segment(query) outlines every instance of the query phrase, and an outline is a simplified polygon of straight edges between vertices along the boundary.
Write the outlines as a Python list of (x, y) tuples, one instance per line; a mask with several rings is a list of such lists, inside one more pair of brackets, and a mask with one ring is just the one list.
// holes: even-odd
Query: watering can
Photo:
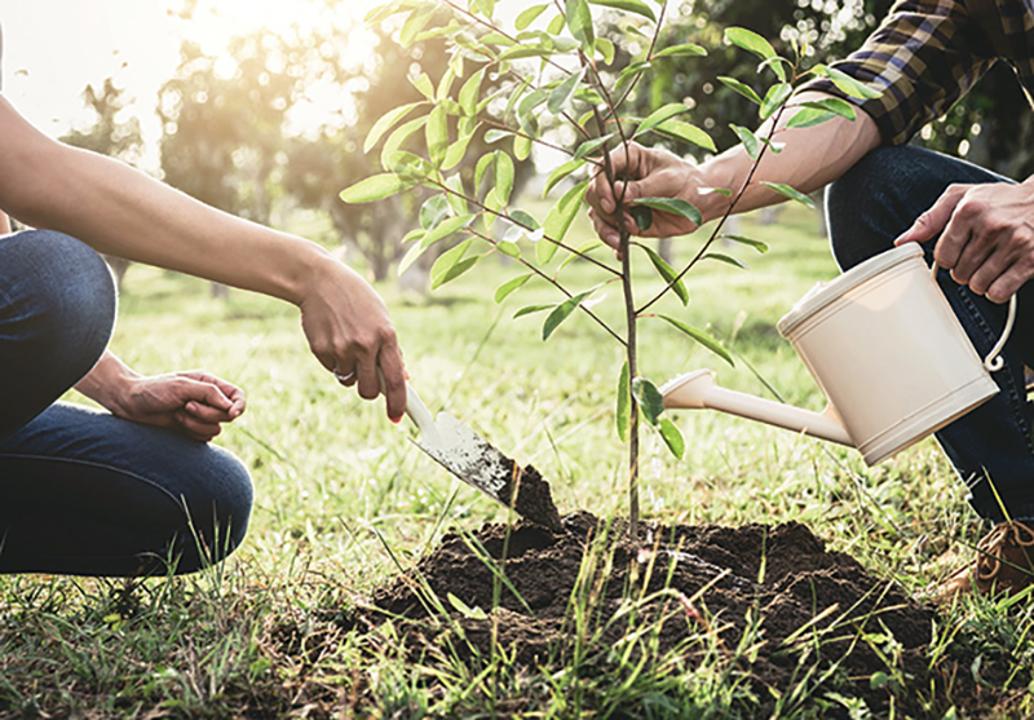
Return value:
[(673, 379), (660, 388), (666, 409), (714, 409), (856, 448), (870, 467), (932, 434), (990, 399), (1000, 390), (990, 375), (1004, 367), (1000, 354), (1015, 322), (1017, 297), (1011, 298), (1005, 330), (986, 359), (979, 356), (935, 280), (937, 267), (927, 268), (920, 245), (911, 243), (877, 255), (827, 283), (818, 284), (777, 323), (780, 334), (792, 344), (828, 400), (825, 411), (815, 412), (719, 387), (711, 370), (698, 370)]

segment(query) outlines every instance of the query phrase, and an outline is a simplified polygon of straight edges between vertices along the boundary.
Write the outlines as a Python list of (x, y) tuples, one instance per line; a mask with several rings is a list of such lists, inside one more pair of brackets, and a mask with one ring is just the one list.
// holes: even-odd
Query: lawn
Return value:
[[(246, 543), (228, 562), (197, 577), (132, 583), (33, 576), (0, 578), (0, 709), (10, 716), (345, 717), (507, 717), (513, 697), (532, 696), (531, 717), (591, 716), (600, 703), (570, 701), (578, 680), (514, 670), (503, 684), (444, 663), (407, 661), (392, 643), (359, 634), (340, 621), (357, 600), (426, 553), (449, 528), (473, 529), (506, 518), (506, 510), (456, 482), (406, 440), (411, 428), (385, 422), (381, 409), (340, 388), (308, 353), (293, 308), (240, 292), (213, 302), (204, 283), (137, 266), (128, 273), (113, 349), (145, 373), (203, 367), (241, 385), (249, 391), (249, 411), (218, 440), (241, 457), (254, 474), (256, 503)], [(685, 412), (676, 417), (688, 443), (683, 461), (671, 458), (656, 435), (646, 430), (642, 484), (642, 512), (649, 518), (683, 524), (805, 523), (833, 549), (849, 553), (871, 571), (917, 593), (970, 554), (982, 532), (946, 460), (930, 440), (871, 470), (852, 451), (718, 414)], [(612, 406), (619, 352), (586, 318), (573, 316), (548, 345), (540, 343), (540, 318), (510, 319), (519, 305), (554, 299), (550, 288), (539, 286), (500, 307), (490, 303), (491, 290), (517, 271), (493, 260), (428, 298), (400, 295), (392, 282), (382, 287), (396, 322), (412, 380), (427, 402), (467, 421), (501, 449), (544, 473), (562, 511), (587, 510), (607, 518), (625, 513), (624, 454), (613, 429)], [(814, 212), (789, 208), (771, 225), (748, 217), (740, 230), (772, 246), (764, 256), (742, 247), (723, 248), (750, 266), (744, 271), (720, 262), (704, 263), (689, 279), (690, 304), (675, 311), (694, 325), (707, 326), (739, 355), (734, 369), (658, 321), (641, 338), (642, 372), (659, 383), (686, 370), (713, 366), (726, 386), (766, 394), (759, 375), (788, 400), (818, 410), (824, 402), (803, 366), (775, 331), (775, 321), (815, 282), (836, 274)], [(1002, 716), (1034, 713), (1028, 669), (1034, 661), (1034, 610), (977, 600), (938, 619), (941, 632), (974, 646), (976, 661), (965, 672), (1009, 681), (1011, 694)], [(672, 684), (653, 683), (654, 694), (693, 692), (700, 713), (726, 706), (734, 688), (715, 682), (683, 682), (672, 668), (645, 668), (642, 677), (670, 673)], [(664, 706), (646, 704), (640, 677), (607, 708), (614, 717), (665, 716)], [(820, 693), (788, 713), (800, 717), (824, 716), (831, 702)], [(594, 310), (620, 325), (619, 290), (614, 288)], [(658, 286), (648, 262), (639, 263), (639, 287)], [(591, 283), (586, 267), (570, 268), (571, 286)], [(834, 703), (845, 716), (866, 717), (846, 698)], [(675, 255), (687, 259), (696, 240), (676, 240)], [(902, 693), (928, 693), (930, 687), (903, 688)], [(588, 225), (580, 220), (575, 232), (587, 237)]]

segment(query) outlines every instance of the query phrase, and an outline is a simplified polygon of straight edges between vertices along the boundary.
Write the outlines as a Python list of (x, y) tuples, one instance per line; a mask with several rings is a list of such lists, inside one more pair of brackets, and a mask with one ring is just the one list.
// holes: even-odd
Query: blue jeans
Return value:
[[(1028, 284), (1020, 290), (1017, 324), (1004, 351), (1005, 368), (992, 375), (1001, 390), (994, 398), (937, 433), (937, 439), (971, 493), (970, 502), (981, 516), (997, 523), (1003, 519), (1002, 504), (1012, 518), (1034, 518), (1034, 445), (1031, 438), (1032, 412), (1024, 386), (1024, 364), (1034, 367), (1034, 285)], [(975, 165), (920, 148), (906, 146), (879, 148), (865, 157), (827, 191), (826, 208), (833, 252), (840, 267), (845, 270), (891, 247), (894, 239), (910, 226), (921, 213), (930, 208), (950, 184), (1012, 182)], [(955, 283), (943, 269), (937, 278), (957, 316), (982, 357), (990, 351), (1004, 328), (1007, 306), (995, 304)], [(925, 245), (927, 262), (932, 262), (933, 241)]]
[(246, 468), (228, 452), (169, 431), (130, 422), (108, 414), (55, 401), (90, 371), (105, 350), (115, 319), (116, 295), (111, 276), (99, 254), (75, 239), (51, 231), (27, 231), (0, 238), (0, 572), (34, 572), (125, 576), (190, 572), (220, 560), (240, 544), (246, 529), (252, 502), (252, 487)]

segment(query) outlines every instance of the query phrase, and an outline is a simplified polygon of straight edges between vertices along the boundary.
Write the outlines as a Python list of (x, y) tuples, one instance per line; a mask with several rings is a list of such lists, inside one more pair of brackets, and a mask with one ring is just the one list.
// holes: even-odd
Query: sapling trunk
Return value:
[[(637, 317), (633, 290), (630, 257), (630, 240), (628, 231), (622, 228), (620, 235), (620, 248), (622, 255), (622, 282), (627, 326), (626, 355), (629, 371), (629, 378), (635, 378), (637, 374)], [(638, 481), (639, 467), (638, 461), (639, 449), (639, 410), (637, 402), (631, 402), (630, 407), (629, 430), (629, 473), (628, 480), (629, 502), (629, 530), (631, 538), (635, 540), (638, 535), (639, 511)], [(623, 217), (623, 209), (618, 206), (618, 217)]]

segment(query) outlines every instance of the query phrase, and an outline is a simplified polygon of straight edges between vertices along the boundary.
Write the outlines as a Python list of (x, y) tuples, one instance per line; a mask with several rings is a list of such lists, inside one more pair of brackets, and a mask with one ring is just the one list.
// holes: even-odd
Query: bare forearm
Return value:
[(74, 388), (78, 391), (113, 412), (117, 410), (125, 390), (131, 381), (140, 376), (109, 351), (106, 351), (94, 367)]
[(10, 219), (8, 215), (0, 209), (0, 235), (7, 234), (12, 232), (12, 227)]
[[(867, 153), (879, 145), (880, 137), (875, 121), (859, 110), (854, 121), (839, 117), (809, 128), (786, 129), (785, 125), (795, 112), (789, 109), (781, 119), (772, 141), (782, 148), (778, 154), (767, 150), (746, 191), (736, 205), (735, 212), (744, 212), (780, 202), (786, 198), (764, 186), (765, 181), (785, 183), (805, 193), (812, 192), (840, 177)], [(754, 163), (741, 144), (702, 164), (700, 170), (712, 187), (730, 189), (736, 195), (749, 174)], [(701, 207), (707, 220), (719, 217), (728, 209), (729, 198), (712, 192)], [(791, 102), (795, 105), (803, 101), (828, 97), (817, 93), (802, 93)], [(757, 133), (760, 138), (767, 137), (772, 126), (769, 121)]]
[(298, 303), (302, 288), (313, 268), (326, 260), (326, 254), (315, 244), (218, 211), (117, 161), (48, 140), (23, 120), (0, 98), (5, 130), (21, 142), (25, 162), (16, 183), (8, 180), (0, 188), (7, 209), (31, 225), (57, 230), (77, 237), (102, 252), (191, 274)]

